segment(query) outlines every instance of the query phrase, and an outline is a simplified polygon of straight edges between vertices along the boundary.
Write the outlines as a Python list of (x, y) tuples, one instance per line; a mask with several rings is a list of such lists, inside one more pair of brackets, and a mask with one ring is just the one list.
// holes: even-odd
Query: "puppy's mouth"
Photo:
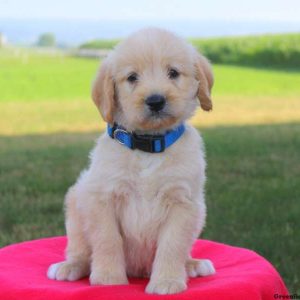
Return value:
[(172, 113), (169, 111), (169, 107), (167, 102), (166, 104), (162, 109), (158, 110), (149, 109), (149, 107), (145, 107), (144, 115), (144, 119), (148, 120), (150, 122), (162, 122), (165, 120), (167, 120), (174, 117)]
[(172, 113), (168, 98), (164, 95), (160, 94), (153, 94), (143, 100), (144, 104), (144, 112), (139, 125), (141, 129), (146, 130), (163, 130), (170, 127), (178, 122), (178, 118)]
[(143, 129), (150, 130), (157, 130), (161, 129), (168, 128), (174, 124), (178, 121), (176, 117), (166, 110), (160, 110), (162, 111), (155, 112), (151, 111), (147, 111), (145, 114), (141, 126), (142, 124)]
[(150, 111), (148, 114), (148, 118), (155, 120), (160, 120), (165, 118), (172, 117), (172, 115), (168, 112), (164, 110), (156, 112), (154, 111)]

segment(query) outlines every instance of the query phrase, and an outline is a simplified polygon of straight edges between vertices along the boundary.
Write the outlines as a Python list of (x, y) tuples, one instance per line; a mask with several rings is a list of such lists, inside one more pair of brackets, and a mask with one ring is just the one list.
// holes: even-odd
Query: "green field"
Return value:
[[(192, 122), (201, 132), (206, 143), (208, 166), (207, 200), (208, 206), (208, 221), (203, 237), (214, 240), (255, 250), (273, 263), (286, 281), (291, 293), (300, 292), (300, 261), (298, 257), (300, 246), (300, 202), (300, 70), (281, 70), (234, 66), (214, 65), (216, 84), (213, 91), (214, 109), (210, 114), (198, 111)], [(46, 236), (64, 234), (62, 202), (64, 194), (77, 177), (81, 169), (87, 165), (89, 152), (104, 125), (90, 99), (90, 84), (98, 65), (97, 60), (66, 57), (60, 53), (53, 55), (34, 54), (24, 50), (0, 51), (0, 245)]]
[[(45, 133), (61, 131), (77, 132), (103, 129), (104, 125), (97, 116), (99, 116), (90, 99), (90, 85), (99, 64), (97, 60), (67, 57), (59, 53), (51, 56), (43, 55), (34, 55), (27, 51), (18, 50), (18, 52), (0, 52), (0, 110), (3, 116), (0, 120), (0, 134), (7, 135)], [(210, 114), (198, 112), (194, 121), (199, 126), (262, 124), (300, 121), (300, 105), (299, 101), (300, 89), (300, 74), (296, 69), (279, 71), (271, 69), (264, 69), (249, 67), (214, 65), (214, 70), (216, 82), (213, 92), (215, 103), (214, 112)], [(197, 120), (203, 120), (199, 124)]]

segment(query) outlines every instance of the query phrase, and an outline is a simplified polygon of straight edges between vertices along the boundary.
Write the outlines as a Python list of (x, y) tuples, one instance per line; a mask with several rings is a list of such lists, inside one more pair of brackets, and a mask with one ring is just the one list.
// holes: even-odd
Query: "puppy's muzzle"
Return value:
[(145, 102), (146, 104), (152, 112), (156, 112), (156, 113), (160, 111), (164, 108), (166, 103), (166, 99), (163, 95), (157, 94), (153, 94), (146, 98)]

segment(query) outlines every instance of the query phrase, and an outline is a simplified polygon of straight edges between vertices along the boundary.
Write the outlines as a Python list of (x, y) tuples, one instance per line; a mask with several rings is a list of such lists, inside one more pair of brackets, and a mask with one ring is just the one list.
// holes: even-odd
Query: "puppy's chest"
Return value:
[[(165, 177), (165, 180), (169, 180), (166, 177), (168, 171), (166, 167), (166, 160), (162, 156), (150, 155), (146, 155), (139, 153), (124, 161), (117, 166), (118, 172), (114, 177), (114, 186), (121, 186), (120, 192), (123, 194), (127, 194), (127, 192), (139, 194), (139, 197), (143, 196), (147, 196), (151, 190), (158, 188), (157, 183), (160, 183), (161, 177)], [(116, 168), (110, 168), (113, 170)]]
[(115, 195), (114, 199), (119, 222), (125, 235), (131, 237), (142, 239), (148, 235), (150, 229), (154, 235), (155, 227), (153, 224), (159, 224), (163, 211), (161, 200), (158, 196), (159, 191), (162, 185), (160, 174), (160, 169), (163, 164), (163, 160), (156, 157), (150, 159), (138, 160), (134, 162), (128, 163), (128, 167), (125, 173), (121, 172), (119, 177), (115, 183), (118, 188), (114, 190)]

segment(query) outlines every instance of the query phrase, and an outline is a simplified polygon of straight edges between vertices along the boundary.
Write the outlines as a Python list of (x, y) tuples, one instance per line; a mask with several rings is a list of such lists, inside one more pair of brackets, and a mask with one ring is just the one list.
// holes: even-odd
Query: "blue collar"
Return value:
[(147, 152), (154, 153), (158, 153), (162, 152), (173, 144), (181, 137), (185, 130), (184, 124), (182, 124), (163, 135), (139, 135), (133, 132), (129, 132), (121, 126), (116, 123), (112, 126), (108, 124), (107, 129), (108, 134), (111, 138), (117, 140), (121, 144), (127, 147), (132, 150), (137, 149)]

